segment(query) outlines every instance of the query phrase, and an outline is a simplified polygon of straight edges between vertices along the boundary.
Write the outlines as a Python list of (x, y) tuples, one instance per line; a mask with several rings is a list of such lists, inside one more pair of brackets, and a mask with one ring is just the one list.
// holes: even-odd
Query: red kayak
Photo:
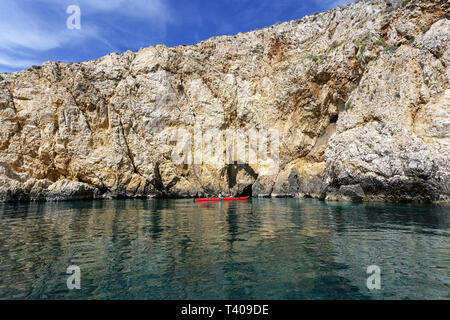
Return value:
[(246, 197), (224, 197), (223, 199), (217, 198), (203, 198), (195, 199), (197, 203), (198, 202), (207, 202), (220, 201), (224, 200), (225, 201), (245, 200), (246, 200), (250, 197), (248, 196)]

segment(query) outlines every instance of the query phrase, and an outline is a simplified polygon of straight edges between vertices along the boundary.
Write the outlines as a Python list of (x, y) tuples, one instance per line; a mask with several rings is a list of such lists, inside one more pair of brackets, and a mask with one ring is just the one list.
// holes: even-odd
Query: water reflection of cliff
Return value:
[[(425, 234), (415, 232), (430, 229), (432, 236), (442, 240), (436, 230), (442, 231), (442, 225), (449, 226), (444, 216), (426, 211), (428, 218), (421, 213), (411, 216), (388, 207), (329, 205), (316, 201), (294, 200), (290, 199), (260, 200), (253, 201), (197, 204), (189, 200), (163, 201), (113, 201), (1, 205), (0, 242), (0, 297), (33, 298), (118, 298), (181, 299), (188, 298), (229, 299), (368, 298), (372, 297), (365, 289), (365, 268), (368, 263), (385, 263), (388, 258), (393, 261), (386, 270), (404, 270), (397, 263), (413, 264), (422, 258), (422, 267), (429, 268), (427, 263), (440, 258), (439, 252), (448, 248), (445, 244), (432, 242)], [(80, 266), (82, 274), (82, 290), (69, 292), (66, 287), (66, 267), (73, 264)], [(442, 270), (448, 272), (450, 267), (447, 263)], [(411, 254), (417, 247), (420, 254)], [(402, 279), (391, 277), (394, 282)], [(440, 262), (448, 263), (443, 257)], [(430, 277), (437, 275), (431, 272)]]

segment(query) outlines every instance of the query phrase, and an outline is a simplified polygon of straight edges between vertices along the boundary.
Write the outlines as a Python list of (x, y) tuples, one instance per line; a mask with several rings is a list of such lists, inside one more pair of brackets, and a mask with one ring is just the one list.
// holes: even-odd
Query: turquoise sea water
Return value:
[[(253, 199), (245, 202), (213, 203), (196, 204), (191, 200), (135, 200), (14, 204), (0, 204), (0, 299), (450, 299), (450, 206), (425, 206), (401, 205), (328, 203), (312, 200), (280, 199)], [(366, 286), (367, 268), (372, 264), (381, 268), (381, 289), (369, 291)], [(68, 276), (66, 270), (69, 265), (79, 266), (81, 273), (81, 290), (68, 290), (66, 283)]]

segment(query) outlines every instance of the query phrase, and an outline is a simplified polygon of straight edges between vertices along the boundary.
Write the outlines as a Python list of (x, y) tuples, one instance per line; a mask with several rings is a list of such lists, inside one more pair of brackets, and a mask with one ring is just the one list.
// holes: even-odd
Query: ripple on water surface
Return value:
[[(190, 200), (153, 200), (7, 204), (0, 204), (0, 299), (10, 299), (259, 299), (450, 299), (450, 211), (448, 206), (431, 206), (326, 203), (313, 200), (279, 199), (253, 199), (246, 202), (212, 203), (197, 204)], [(370, 291), (366, 288), (367, 267), (371, 265), (377, 265), (381, 268), (382, 290)], [(68, 265), (78, 265), (81, 270), (81, 289), (69, 291), (66, 285)]]

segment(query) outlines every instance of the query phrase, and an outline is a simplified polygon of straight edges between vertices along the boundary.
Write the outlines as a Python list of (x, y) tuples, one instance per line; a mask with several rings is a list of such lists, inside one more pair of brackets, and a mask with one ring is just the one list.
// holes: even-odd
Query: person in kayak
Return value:
[(219, 194), (218, 198), (219, 196), (219, 200), (220, 198), (222, 200), (224, 197), (224, 192), (220, 193), (222, 194)]

